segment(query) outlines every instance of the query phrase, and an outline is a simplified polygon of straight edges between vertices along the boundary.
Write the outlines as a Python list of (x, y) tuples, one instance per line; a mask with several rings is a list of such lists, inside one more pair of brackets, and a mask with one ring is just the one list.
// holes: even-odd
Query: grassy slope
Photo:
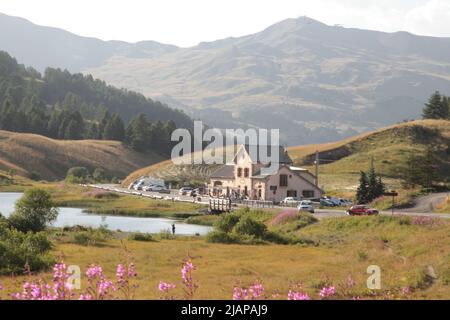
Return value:
[[(256, 280), (261, 280), (269, 293), (278, 289), (283, 295), (291, 286), (302, 284), (304, 290), (317, 299), (318, 288), (326, 281), (338, 286), (346, 281), (350, 274), (356, 283), (351, 296), (364, 296), (367, 292), (366, 286), (367, 275), (366, 270), (369, 265), (379, 265), (382, 271), (382, 291), (398, 292), (402, 287), (414, 287), (412, 298), (450, 298), (450, 224), (424, 226), (402, 223), (402, 219), (386, 217), (367, 217), (327, 219), (298, 231), (304, 237), (315, 239), (320, 244), (312, 246), (290, 246), (274, 245), (260, 246), (215, 244), (207, 243), (202, 239), (189, 238), (154, 242), (144, 242), (111, 240), (103, 247), (85, 247), (56, 241), (55, 255), (64, 255), (66, 263), (79, 265), (83, 270), (91, 263), (100, 263), (109, 277), (115, 277), (115, 267), (124, 253), (123, 245), (130, 251), (137, 265), (139, 276), (138, 281), (140, 286), (137, 292), (137, 298), (158, 299), (159, 295), (157, 287), (161, 279), (178, 284), (176, 296), (182, 295), (180, 280), (180, 266), (185, 256), (190, 255), (198, 268), (193, 275), (200, 285), (196, 299), (231, 299), (233, 286), (239, 284), (246, 286)], [(8, 292), (25, 278), (0, 277), (0, 281)], [(430, 280), (425, 273), (431, 265), (438, 278)], [(50, 272), (41, 275), (50, 279)]]
[(110, 141), (82, 140), (78, 141), (69, 141), (55, 140), (38, 135), (0, 131), (0, 170), (7, 171), (12, 168), (16, 170), (18, 175), (27, 176), (31, 173), (36, 173), (43, 179), (48, 180), (52, 180), (64, 178), (68, 169), (77, 166), (85, 166), (92, 170), (98, 167), (105, 169), (111, 176), (123, 177), (134, 170), (162, 160), (160, 156), (152, 153), (142, 154), (133, 151), (125, 147), (120, 142)]

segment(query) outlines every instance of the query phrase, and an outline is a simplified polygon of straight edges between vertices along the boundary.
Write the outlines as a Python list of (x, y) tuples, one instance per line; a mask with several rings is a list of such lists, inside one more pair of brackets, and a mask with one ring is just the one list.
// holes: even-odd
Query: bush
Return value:
[(209, 242), (214, 243), (221, 243), (230, 244), (239, 242), (239, 239), (232, 235), (222, 231), (216, 230), (207, 234), (206, 240)]
[(249, 217), (245, 216), (239, 220), (239, 222), (233, 227), (233, 232), (239, 235), (247, 235), (254, 236), (258, 238), (263, 238), (267, 230), (267, 229), (266, 225), (260, 222), (256, 221)]
[(133, 233), (128, 236), (129, 241), (130, 240), (147, 242), (155, 241), (152, 235), (148, 233)]
[(47, 224), (53, 222), (58, 217), (58, 210), (54, 205), (51, 199), (51, 195), (46, 191), (41, 189), (34, 188), (26, 191), (22, 197), (17, 201), (15, 212), (10, 216), (9, 221), (10, 225), (20, 231), (25, 232), (31, 231), (32, 232), (39, 232), (45, 230)]
[(96, 182), (103, 182), (107, 180), (108, 179), (106, 173), (104, 169), (100, 168), (96, 168), (93, 173), (92, 176), (93, 180)]
[(87, 168), (83, 167), (74, 167), (69, 169), (66, 175), (66, 180), (71, 183), (82, 183), (86, 182), (89, 176), (89, 172)]
[(0, 223), (0, 274), (13, 274), (11, 273), (22, 274), (27, 272), (26, 267), (31, 271), (40, 271), (48, 268), (53, 263), (52, 259), (48, 253), (51, 248), (51, 243), (47, 238), (46, 234), (42, 232), (36, 233), (23, 233), (15, 229), (11, 229), (7, 227), (6, 223)]
[(214, 227), (218, 230), (227, 233), (231, 232), (235, 226), (239, 221), (241, 217), (239, 214), (231, 213), (233, 214), (228, 214), (222, 215), (218, 221), (214, 224)]
[(94, 198), (99, 199), (116, 199), (120, 197), (119, 194), (112, 192), (99, 192), (94, 194)]
[(104, 227), (106, 226), (102, 226), (97, 229), (88, 228), (87, 231), (81, 231), (75, 232), (72, 236), (71, 242), (79, 245), (88, 246), (98, 246), (102, 244), (112, 237), (112, 232)]

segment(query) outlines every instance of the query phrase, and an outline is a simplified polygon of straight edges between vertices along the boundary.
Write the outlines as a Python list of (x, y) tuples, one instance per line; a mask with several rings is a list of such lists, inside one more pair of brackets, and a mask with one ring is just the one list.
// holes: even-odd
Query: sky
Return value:
[(193, 46), (203, 41), (212, 41), (232, 36), (236, 37), (260, 31), (275, 23), (288, 18), (307, 16), (330, 25), (338, 24), (343, 26), (391, 32), (406, 31), (421, 35), (450, 37), (450, 0), (4, 0), (3, 0), (0, 0), (0, 13), (26, 18), (36, 24), (61, 28), (79, 35), (95, 37), (105, 40), (122, 40), (130, 42), (149, 40), (173, 44), (183, 47)]

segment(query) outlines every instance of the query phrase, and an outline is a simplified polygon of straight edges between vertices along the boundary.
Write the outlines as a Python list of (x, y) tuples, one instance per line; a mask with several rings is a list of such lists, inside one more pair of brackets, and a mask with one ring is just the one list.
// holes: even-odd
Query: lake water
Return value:
[[(162, 218), (150, 218), (130, 217), (103, 215), (97, 215), (84, 213), (82, 209), (76, 208), (60, 208), (58, 217), (52, 226), (60, 227), (80, 225), (84, 226), (97, 227), (101, 225), (107, 225), (108, 229), (113, 230), (119, 230), (129, 232), (141, 232), (156, 233), (167, 230), (171, 230), (171, 225), (175, 222), (176, 230), (176, 234), (181, 235), (194, 235), (197, 233), (201, 235), (207, 234), (211, 229), (211, 227), (187, 224), (181, 222), (177, 220)], [(22, 195), (22, 193), (4, 193), (0, 192), (0, 213), (7, 217), (13, 212), (15, 203)]]

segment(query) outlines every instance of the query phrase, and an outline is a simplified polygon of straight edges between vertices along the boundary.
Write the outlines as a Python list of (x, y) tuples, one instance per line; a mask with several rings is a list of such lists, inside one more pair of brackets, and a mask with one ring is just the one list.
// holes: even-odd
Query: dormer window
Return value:
[(244, 177), (247, 178), (249, 177), (249, 168), (245, 168), (244, 171)]
[(242, 168), (238, 168), (237, 171), (237, 177), (242, 177)]

